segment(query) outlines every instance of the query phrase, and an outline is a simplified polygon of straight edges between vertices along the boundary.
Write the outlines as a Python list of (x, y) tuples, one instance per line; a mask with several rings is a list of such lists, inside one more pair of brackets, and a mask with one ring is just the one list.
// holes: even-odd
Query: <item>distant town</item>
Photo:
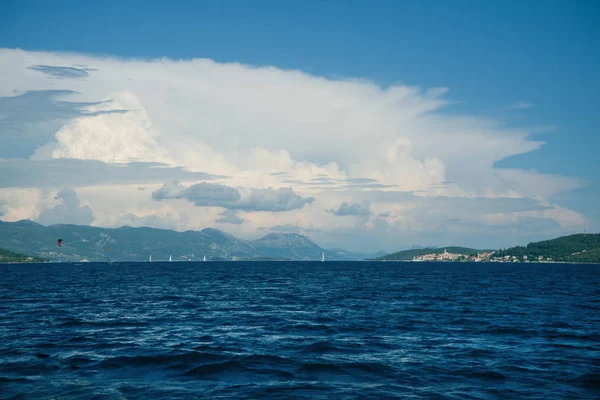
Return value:
[(441, 254), (436, 252), (413, 257), (412, 261), (416, 262), (427, 261), (433, 261), (474, 262), (542, 262), (546, 261), (550, 262), (554, 260), (550, 257), (539, 256), (535, 257), (528, 257), (527, 255), (519, 256), (504, 255), (502, 256), (494, 256), (495, 251), (489, 252), (479, 252), (475, 255), (456, 253), (451, 253), (445, 249)]

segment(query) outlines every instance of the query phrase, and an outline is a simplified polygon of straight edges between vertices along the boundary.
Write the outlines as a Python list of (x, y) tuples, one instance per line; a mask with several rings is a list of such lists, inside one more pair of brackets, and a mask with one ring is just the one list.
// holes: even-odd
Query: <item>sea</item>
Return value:
[(187, 262), (117, 263), (0, 264), (0, 399), (451, 399), (600, 399), (600, 265), (550, 264), (351, 262)]

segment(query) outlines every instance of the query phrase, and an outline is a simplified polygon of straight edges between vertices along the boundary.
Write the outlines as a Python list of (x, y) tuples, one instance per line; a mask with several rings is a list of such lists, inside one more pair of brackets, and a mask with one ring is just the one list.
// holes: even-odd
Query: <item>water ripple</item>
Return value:
[(0, 266), (0, 398), (137, 399), (192, 399), (203, 397), (218, 399), (392, 399), (396, 398), (483, 399), (512, 398), (541, 399), (555, 398), (600, 399), (600, 267), (591, 265), (551, 265), (396, 263), (212, 263), (52, 264)]

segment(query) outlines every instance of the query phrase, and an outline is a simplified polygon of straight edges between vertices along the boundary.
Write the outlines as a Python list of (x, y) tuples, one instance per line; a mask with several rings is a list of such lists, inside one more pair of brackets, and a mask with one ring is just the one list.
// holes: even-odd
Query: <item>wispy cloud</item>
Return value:
[(512, 109), (520, 109), (518, 110), (527, 109), (532, 107), (534, 106), (530, 103), (526, 102), (519, 102), (511, 106)]
[(169, 179), (194, 180), (215, 180), (221, 177), (201, 172), (190, 171), (181, 167), (171, 167), (163, 163), (143, 162), (137, 162), (117, 164), (93, 160), (65, 159), (37, 160), (21, 159), (10, 158), (12, 159), (0, 159), (0, 188), (21, 187), (60, 187), (68, 184), (75, 187), (99, 185), (145, 183), (159, 183)]
[(65, 79), (69, 79), (86, 78), (90, 76), (89, 71), (94, 71), (93, 69), (69, 67), (60, 66), (40, 65), (31, 65), (28, 69), (36, 71), (41, 72), (49, 76), (54, 78)]

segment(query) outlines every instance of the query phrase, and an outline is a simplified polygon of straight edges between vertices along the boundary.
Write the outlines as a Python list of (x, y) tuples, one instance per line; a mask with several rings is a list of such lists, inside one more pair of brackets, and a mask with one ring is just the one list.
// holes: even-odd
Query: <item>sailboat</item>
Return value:
[(169, 261), (170, 262), (172, 262), (172, 257), (170, 254)]
[(206, 260), (206, 256), (204, 255), (203, 261), (205, 262)]
[(325, 260), (324, 252), (322, 253), (322, 257), (321, 261), (324, 262)]
[(152, 262), (152, 257), (150, 254), (149, 261), (150, 262)]

